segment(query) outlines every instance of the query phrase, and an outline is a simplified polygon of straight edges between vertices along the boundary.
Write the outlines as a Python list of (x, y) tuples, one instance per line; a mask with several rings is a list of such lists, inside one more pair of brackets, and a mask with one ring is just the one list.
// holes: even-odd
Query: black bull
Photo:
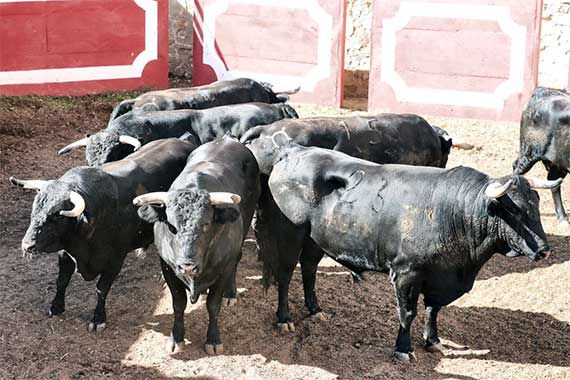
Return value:
[(241, 257), (241, 247), (249, 228), (260, 192), (258, 165), (252, 153), (239, 142), (227, 137), (198, 147), (190, 156), (186, 167), (167, 192), (144, 194), (133, 200), (136, 205), (156, 205), (140, 207), (139, 216), (154, 225), (155, 243), (160, 253), (162, 270), (172, 295), (174, 314), (174, 322), (168, 349), (174, 351), (181, 348), (184, 342), (184, 312), (187, 301), (186, 289), (190, 290), (190, 300), (194, 304), (201, 293), (209, 291), (206, 304), (210, 320), (207, 333), (206, 350), (208, 354), (219, 354), (224, 351), (218, 327), (218, 317), (223, 297), (227, 299), (226, 304), (234, 304), (237, 292), (235, 282), (236, 268)]
[(132, 110), (155, 111), (182, 109), (202, 109), (233, 104), (254, 102), (273, 103), (281, 103), (288, 100), (288, 95), (296, 93), (298, 89), (292, 91), (274, 92), (271, 85), (246, 78), (240, 78), (232, 80), (219, 81), (206, 85), (187, 88), (175, 88), (148, 92), (133, 99), (124, 100), (115, 107), (111, 114), (109, 124), (116, 118)]
[(22, 248), (25, 254), (46, 253), (61, 251), (59, 259), (59, 272), (56, 284), (57, 290), (49, 311), (50, 316), (60, 314), (65, 311), (65, 293), (72, 275), (76, 269), (86, 281), (91, 281), (100, 275), (97, 285), (97, 304), (89, 327), (91, 331), (104, 329), (106, 325), (105, 303), (108, 292), (121, 269), (127, 253), (138, 248), (145, 248), (153, 242), (152, 225), (142, 221), (137, 214), (137, 209), (132, 203), (133, 198), (148, 191), (163, 191), (167, 189), (184, 167), (188, 156), (195, 147), (192, 143), (176, 139), (168, 139), (154, 142), (120, 161), (105, 165), (100, 168), (78, 167), (71, 169), (58, 179), (49, 181), (24, 181), (11, 178), (12, 183), (21, 187), (40, 190), (34, 199), (30, 224), (22, 241)]
[(255, 126), (269, 124), (285, 118), (298, 118), (297, 113), (289, 104), (248, 103), (211, 108), (203, 110), (176, 110), (156, 112), (130, 112), (112, 121), (107, 128), (93, 135), (70, 144), (62, 149), (57, 153), (62, 154), (81, 147), (86, 147), (86, 161), (91, 166), (99, 166), (105, 163), (121, 159), (141, 146), (155, 140), (171, 137), (179, 137), (186, 133), (197, 144), (202, 144), (223, 136), (227, 133), (239, 138), (249, 129)]
[(295, 267), (300, 259), (305, 293), (305, 304), (311, 313), (323, 317), (315, 293), (314, 271), (318, 262), (324, 254), (322, 250), (308, 242), (300, 254), (292, 255), (280, 251), (281, 239), (287, 233), (274, 235), (273, 231), (293, 228), (277, 207), (267, 187), (267, 179), (273, 167), (273, 162), (281, 147), (293, 142), (304, 146), (314, 146), (336, 150), (377, 163), (396, 163), (414, 165), (442, 167), (446, 165), (452, 142), (444, 131), (431, 125), (424, 119), (416, 115), (381, 114), (376, 116), (364, 117), (357, 116), (326, 118), (314, 118), (279, 121), (271, 125), (253, 128), (242, 137), (241, 141), (246, 143), (256, 157), (262, 173), (262, 190), (255, 222), (255, 231), (258, 244), (260, 257), (264, 264), (264, 273), (265, 287), (273, 277), (278, 282), (279, 301), (277, 313), (278, 326), (285, 330), (294, 328), (289, 312), (288, 303), (288, 291), (290, 279)]
[[(570, 170), (570, 94), (559, 90), (538, 87), (533, 93), (521, 116), (520, 129), (520, 150), (518, 159), (513, 163), (514, 174), (526, 174), (536, 162), (542, 161), (548, 172), (548, 180), (564, 179)], [(556, 187), (552, 192), (556, 212), (559, 223), (570, 227), (570, 220), (565, 211), (562, 200), (560, 187)]]
[(354, 272), (373, 271), (389, 273), (396, 291), (400, 324), (396, 347), (396, 357), (407, 361), (412, 350), (410, 334), (411, 324), (417, 313), (418, 296), (423, 293), (426, 310), (425, 345), (432, 350), (443, 350), (437, 332), (436, 319), (438, 311), (471, 289), (479, 271), (495, 252), (505, 254), (512, 250), (535, 261), (548, 255), (549, 247), (540, 220), (538, 195), (528, 183), (544, 188), (560, 185), (556, 182), (528, 180), (521, 176), (493, 179), (471, 168), (461, 167), (446, 169), (395, 165), (378, 165), (329, 150), (293, 145), (282, 149), (269, 180), (269, 187), (279, 208), (295, 227), (287, 231), (277, 230), (271, 232), (280, 236), (280, 250), (292, 256), (307, 245), (316, 247)]

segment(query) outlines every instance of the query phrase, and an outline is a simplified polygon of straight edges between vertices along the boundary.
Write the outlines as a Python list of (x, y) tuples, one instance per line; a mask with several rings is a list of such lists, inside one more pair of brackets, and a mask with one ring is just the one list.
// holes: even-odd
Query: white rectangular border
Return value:
[[(134, 60), (132, 64), (128, 65), (102, 66), (97, 66), (74, 68), (48, 69), (13, 71), (0, 71), (0, 85), (36, 84), (47, 83), (57, 83), (87, 81), (133, 78), (140, 78), (146, 65), (150, 62), (158, 58), (158, 0), (133, 0), (136, 4), (145, 11), (145, 49)], [(39, 2), (46, 2), (55, 0), (0, 0), (0, 3)]]

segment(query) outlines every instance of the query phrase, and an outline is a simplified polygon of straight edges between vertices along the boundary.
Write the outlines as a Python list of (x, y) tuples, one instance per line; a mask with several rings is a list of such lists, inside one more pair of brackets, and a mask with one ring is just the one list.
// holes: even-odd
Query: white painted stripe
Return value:
[(203, 62), (211, 67), (215, 72), (218, 80), (227, 80), (242, 77), (247, 77), (271, 83), (276, 87), (287, 88), (301, 87), (301, 91), (312, 92), (319, 81), (329, 77), (332, 56), (331, 51), (334, 37), (333, 32), (333, 17), (322, 8), (317, 0), (291, 0), (280, 2), (273, 0), (231, 0), (231, 4), (240, 3), (267, 7), (275, 7), (307, 10), (308, 14), (318, 23), (319, 29), (318, 39), (317, 64), (305, 76), (293, 76), (255, 72), (243, 70), (228, 70), (225, 66), (223, 60), (219, 57), (215, 48), (216, 20), (219, 16), (226, 12), (230, 4), (230, 0), (219, 0), (214, 3), (204, 7), (204, 17), (202, 29), (203, 33)]
[[(148, 63), (158, 58), (158, 8), (157, 1), (153, 0), (133, 0), (137, 5), (145, 11), (145, 50), (136, 57), (131, 65), (98, 66), (74, 68), (41, 69), (35, 70), (7, 71), (0, 71), (0, 85), (34, 84), (45, 83), (57, 83), (132, 78), (140, 78), (145, 67)], [(16, 2), (12, 0), (0, 0), (0, 3), (12, 2)], [(18, 2), (28, 2), (34, 0), (19, 0)], [(44, 1), (53, 1), (51, 0), (41, 0)]]
[[(381, 49), (381, 80), (392, 87), (398, 101), (425, 104), (479, 107), (500, 110), (504, 108), (505, 101), (513, 94), (522, 92), (524, 84), (524, 65), (526, 61), (526, 27), (517, 24), (512, 20), (510, 8), (505, 6), (453, 4), (449, 3), (435, 3), (403, 1), (397, 13), (393, 18), (383, 20), (382, 44)], [(427, 88), (410, 87), (396, 71), (396, 36), (398, 31), (403, 29), (409, 22), (412, 17), (425, 17), (496, 21), (503, 32), (511, 38), (509, 79), (498, 86), (493, 93), (470, 91), (446, 90)]]

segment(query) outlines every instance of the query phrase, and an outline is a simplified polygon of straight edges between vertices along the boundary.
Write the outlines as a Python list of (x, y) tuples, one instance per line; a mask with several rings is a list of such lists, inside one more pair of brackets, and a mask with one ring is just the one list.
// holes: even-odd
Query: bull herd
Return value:
[[(446, 132), (416, 115), (383, 114), (368, 116), (299, 118), (294, 108), (285, 102), (294, 91), (276, 93), (270, 85), (243, 78), (199, 87), (153, 91), (117, 104), (105, 129), (60, 149), (59, 155), (84, 147), (88, 166), (74, 167), (56, 180), (23, 180), (10, 177), (11, 184), (38, 191), (33, 203), (30, 224), (20, 246), (27, 257), (44, 252), (59, 252), (57, 290), (49, 309), (50, 317), (65, 311), (65, 292), (73, 273), (78, 271), (86, 281), (97, 279), (97, 303), (88, 330), (101, 332), (106, 326), (105, 302), (111, 285), (120, 272), (127, 253), (157, 245), (163, 274), (172, 296), (174, 321), (167, 349), (178, 352), (184, 344), (184, 312), (189, 294), (192, 304), (205, 295), (209, 320), (205, 348), (208, 355), (224, 352), (218, 325), (219, 308), (236, 303), (236, 272), (241, 255), (241, 246), (252, 224), (264, 272), (264, 285), (278, 284), (277, 327), (285, 332), (295, 330), (288, 308), (288, 287), (295, 267), (300, 262), (306, 306), (310, 315), (325, 318), (315, 292), (317, 264), (325, 254), (349, 269), (357, 280), (364, 271), (387, 272), (395, 289), (400, 323), (394, 356), (405, 362), (414, 356), (409, 333), (421, 293), (426, 307), (425, 348), (436, 353), (446, 351), (437, 334), (437, 315), (440, 309), (471, 289), (478, 272), (494, 253), (538, 260), (549, 255), (549, 246), (540, 219), (537, 188), (551, 189), (559, 222), (568, 225), (559, 187), (570, 166), (570, 96), (563, 91), (537, 87), (522, 114), (520, 154), (513, 166), (513, 173), (496, 179), (469, 167), (444, 169), (452, 147), (470, 148), (469, 144), (454, 142)], [(548, 169), (548, 180), (522, 177), (539, 160)]]

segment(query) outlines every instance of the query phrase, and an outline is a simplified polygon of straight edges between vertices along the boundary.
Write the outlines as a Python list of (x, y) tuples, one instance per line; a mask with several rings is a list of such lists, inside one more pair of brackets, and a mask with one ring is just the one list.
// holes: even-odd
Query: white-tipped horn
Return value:
[(168, 194), (167, 192), (150, 192), (152, 193), (147, 193), (139, 196), (133, 199), (133, 204), (136, 206), (140, 206), (148, 204), (159, 204), (161, 205), (166, 203)]
[(141, 142), (137, 139), (133, 137), (125, 135), (120, 135), (119, 138), (119, 140), (121, 143), (130, 145), (134, 147), (134, 151), (137, 151), (141, 146)]
[(471, 150), (476, 148), (477, 147), (473, 144), (456, 139), (453, 139), (452, 137), (452, 147), (463, 150)]
[(60, 215), (68, 217), (77, 217), (81, 215), (85, 209), (85, 202), (82, 196), (78, 193), (74, 191), (70, 191), (69, 198), (73, 205), (74, 205), (73, 209), (60, 211)]
[(489, 198), (497, 199), (504, 195), (509, 190), (513, 183), (513, 179), (507, 181), (504, 185), (502, 185), (498, 182), (494, 182), (489, 184), (486, 189), (485, 191), (485, 195)]
[(41, 191), (46, 185), (48, 181), (42, 180), (20, 180), (12, 176), (8, 179), (13, 185), (24, 188), (25, 189), (33, 189)]
[(560, 186), (563, 180), (564, 179), (560, 178), (556, 180), (547, 180), (530, 177), (525, 177), (529, 183), (530, 187), (534, 189), (554, 189)]
[(216, 205), (238, 205), (241, 201), (241, 197), (237, 194), (226, 192), (209, 192), (210, 198), (210, 203), (215, 206)]
[(58, 151), (58, 155), (66, 154), (66, 153), (70, 152), (70, 151), (78, 148), (87, 146), (89, 140), (89, 136), (85, 138), (81, 139), (70, 144), (66, 146)]

